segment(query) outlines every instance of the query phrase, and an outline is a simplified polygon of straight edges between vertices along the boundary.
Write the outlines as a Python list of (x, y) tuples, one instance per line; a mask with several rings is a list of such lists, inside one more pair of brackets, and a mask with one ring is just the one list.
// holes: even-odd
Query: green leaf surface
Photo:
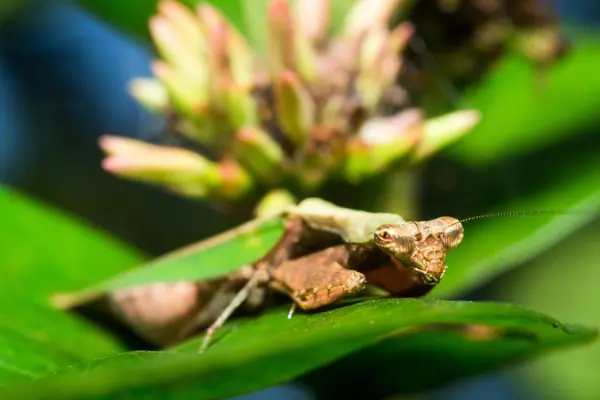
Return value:
[(50, 294), (59, 290), (77, 290), (119, 273), (142, 262), (143, 256), (132, 248), (89, 226), (73, 218), (27, 198), (14, 191), (0, 187), (0, 220), (2, 224), (0, 231), (0, 262), (3, 280), (11, 283), (0, 295), (9, 296), (15, 293), (25, 293), (31, 298), (46, 301)]
[(112, 290), (155, 282), (171, 282), (184, 280), (193, 281), (202, 281), (225, 275), (253, 262), (265, 255), (283, 233), (283, 220), (280, 216), (262, 219), (256, 219), (224, 233), (181, 249), (154, 260), (140, 268), (120, 274), (80, 292), (57, 296), (57, 303), (64, 306), (78, 304)]
[(0, 377), (8, 377), (12, 374), (32, 376), (56, 367), (68, 365), (74, 361), (120, 351), (124, 348), (115, 338), (77, 317), (56, 310), (49, 305), (48, 296), (59, 289), (74, 290), (84, 287), (139, 263), (143, 259), (136, 251), (70, 217), (6, 188), (0, 188), (0, 219), (2, 223), (0, 231), (0, 269), (4, 283), (0, 296), (0, 334), (4, 343), (0, 357)]
[(0, 386), (21, 381), (27, 382), (33, 378), (38, 378), (42, 376), (47, 375), (54, 371), (68, 366), (78, 359), (69, 357), (69, 355), (61, 352), (55, 348), (49, 347), (42, 343), (17, 331), (12, 330), (0, 325), (0, 347), (2, 350), (0, 357)]
[[(250, 392), (293, 379), (362, 350), (377, 356), (380, 361), (397, 366), (385, 376), (393, 380), (398, 393), (430, 388), (460, 377), (478, 373), (563, 345), (588, 341), (595, 336), (595, 331), (579, 326), (565, 326), (546, 316), (514, 306), (490, 303), (450, 302), (408, 299), (370, 299), (336, 309), (314, 313), (298, 313), (290, 320), (286, 319), (287, 308), (275, 310), (259, 318), (232, 322), (223, 329), (206, 353), (200, 355), (196, 353), (199, 342), (195, 340), (171, 351), (125, 353), (75, 365), (53, 376), (24, 385), (17, 385), (0, 389), (0, 397), (38, 399), (53, 393), (54, 398), (70, 398), (127, 396), (146, 399), (171, 398), (221, 398)], [(445, 373), (432, 374), (428, 380), (418, 375), (423, 371), (405, 363), (405, 357), (416, 352), (426, 355), (447, 355)], [(359, 366), (364, 371), (376, 370), (379, 364), (371, 364), (367, 360)]]
[[(68, 365), (75, 361), (79, 361), (112, 353), (123, 351), (124, 347), (118, 339), (77, 316), (54, 309), (47, 304), (42, 304), (23, 295), (14, 295), (12, 296), (0, 296), (0, 307), (3, 311), (0, 315), (0, 336), (9, 331), (24, 336), (33, 342), (26, 351), (22, 353), (23, 360), (27, 365), (26, 356), (29, 352), (40, 353), (37, 349), (42, 348), (61, 355), (60, 360), (66, 359), (70, 361)], [(0, 354), (0, 370), (6, 361)], [(7, 343), (7, 349), (12, 346), (8, 338)], [(60, 366), (65, 366), (63, 361)]]
[(600, 42), (598, 34), (585, 36), (577, 35), (574, 40), (576, 44), (568, 56), (546, 71), (535, 71), (531, 65), (516, 56), (507, 57), (463, 98), (463, 107), (479, 109), (483, 117), (481, 123), (454, 147), (451, 154), (463, 161), (476, 165), (484, 165), (504, 159), (517, 157), (572, 136), (597, 122), (597, 111), (600, 106), (600, 98), (596, 95), (600, 90), (600, 75), (591, 73), (600, 67)]

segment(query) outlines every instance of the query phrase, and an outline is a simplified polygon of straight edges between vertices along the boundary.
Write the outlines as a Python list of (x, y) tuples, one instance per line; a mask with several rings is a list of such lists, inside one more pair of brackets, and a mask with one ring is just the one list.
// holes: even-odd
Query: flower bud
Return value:
[(409, 153), (412, 148), (417, 144), (423, 128), (423, 114), (417, 109), (410, 109), (389, 117), (372, 119), (366, 122), (361, 129), (358, 136), (351, 141), (348, 146), (348, 153), (344, 168), (345, 175), (350, 182), (357, 183), (369, 177), (383, 172)]
[(284, 156), (282, 149), (279, 146), (266, 132), (256, 127), (246, 127), (238, 132), (237, 139), (236, 155), (240, 162), (254, 174), (264, 182), (273, 183), (277, 182), (281, 177), (281, 173)]
[(314, 46), (317, 46), (325, 40), (328, 31), (330, 20), (331, 4), (331, 0), (296, 0), (296, 13), (298, 21), (298, 26), (302, 27), (303, 30), (307, 37)]
[(129, 84), (129, 93), (144, 107), (149, 111), (157, 113), (164, 112), (168, 109), (169, 101), (169, 95), (167, 89), (158, 80), (149, 78), (134, 78)]
[(284, 132), (292, 142), (299, 145), (305, 142), (315, 121), (315, 104), (309, 92), (295, 74), (290, 71), (285, 71), (275, 80), (275, 99), (276, 109)]
[(295, 205), (296, 201), (295, 199), (287, 190), (277, 189), (266, 194), (259, 202), (255, 209), (255, 215), (259, 218), (265, 218), (277, 215), (283, 212), (291, 206)]
[(205, 50), (206, 45), (206, 41), (193, 12), (183, 4), (177, 1), (167, 0), (161, 0), (158, 5), (159, 12), (168, 20), (170, 25), (174, 28), (179, 45), (184, 49), (191, 52), (197, 53)]
[(124, 178), (141, 181), (156, 185), (163, 186), (172, 191), (194, 197), (208, 197), (221, 183), (221, 178), (217, 165), (196, 153), (185, 149), (179, 148), (153, 145), (132, 139), (113, 136), (104, 136), (100, 138), (99, 145), (109, 156), (103, 160), (102, 167), (107, 171)]
[(353, 37), (360, 37), (368, 30), (374, 26), (387, 26), (391, 17), (398, 8), (402, 6), (405, 0), (358, 0), (353, 6), (346, 17), (344, 24), (344, 32), (346, 36)]
[(464, 110), (455, 112), (431, 119), (427, 120), (424, 128), (422, 137), (415, 150), (413, 158), (414, 161), (420, 161), (431, 156), (449, 145), (455, 142), (471, 131), (476, 124), (480, 121), (480, 113), (476, 110)]

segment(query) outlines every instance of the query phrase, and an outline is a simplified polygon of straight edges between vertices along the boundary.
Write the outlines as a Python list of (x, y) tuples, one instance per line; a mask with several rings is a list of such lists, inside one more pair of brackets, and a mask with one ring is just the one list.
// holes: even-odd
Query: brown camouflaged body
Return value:
[[(311, 228), (300, 216), (287, 219), (285, 232), (275, 246), (261, 259), (252, 266), (248, 266), (230, 275), (213, 281), (160, 283), (125, 289), (112, 294), (109, 299), (110, 308), (119, 318), (130, 326), (141, 336), (153, 343), (160, 345), (172, 343), (192, 333), (189, 327), (196, 331), (205, 327), (213, 321), (241, 287), (255, 268), (268, 270), (271, 278), (267, 283), (267, 287), (288, 296), (304, 310), (318, 309), (359, 291), (368, 283), (385, 290), (395, 297), (417, 297), (427, 294), (434, 286), (423, 281), (421, 269), (440, 277), (445, 269), (445, 248), (441, 233), (456, 220), (445, 217), (430, 221), (389, 225), (394, 229), (400, 228), (402, 234), (410, 236), (415, 245), (414, 251), (406, 259), (399, 260), (391, 257), (373, 242), (359, 243), (344, 243), (340, 235)], [(245, 308), (255, 309), (268, 303), (266, 299), (272, 300), (272, 296), (264, 297), (264, 286), (256, 288), (257, 300), (247, 299)], [(461, 230), (456, 245), (462, 238), (462, 225)]]

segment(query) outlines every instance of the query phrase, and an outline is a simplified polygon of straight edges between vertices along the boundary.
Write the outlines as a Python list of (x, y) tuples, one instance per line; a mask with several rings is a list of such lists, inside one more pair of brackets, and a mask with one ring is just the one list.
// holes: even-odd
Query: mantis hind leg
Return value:
[(199, 352), (202, 353), (206, 350), (213, 336), (222, 326), (238, 307), (244, 303), (251, 295), (253, 290), (263, 283), (269, 281), (269, 274), (267, 270), (263, 269), (256, 269), (252, 274), (242, 289), (238, 291), (236, 295), (232, 299), (224, 310), (220, 314), (216, 320), (212, 323), (206, 331), (205, 336), (200, 347)]

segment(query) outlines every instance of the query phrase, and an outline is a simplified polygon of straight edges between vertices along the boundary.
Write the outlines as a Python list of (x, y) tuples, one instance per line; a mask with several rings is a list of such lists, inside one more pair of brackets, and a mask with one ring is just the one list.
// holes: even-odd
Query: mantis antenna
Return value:
[(544, 215), (558, 215), (581, 214), (587, 214), (592, 213), (592, 211), (586, 210), (529, 210), (527, 211), (511, 211), (492, 213), (478, 215), (461, 219), (456, 222), (452, 224), (447, 228), (449, 228), (454, 225), (475, 220), (487, 218), (502, 217), (521, 216)]
[(531, 210), (527, 211), (512, 211), (492, 213), (479, 215), (465, 218), (459, 220), (460, 223), (474, 220), (486, 218), (501, 217), (520, 216), (533, 215), (559, 215), (576, 214), (585, 213), (581, 210)]

